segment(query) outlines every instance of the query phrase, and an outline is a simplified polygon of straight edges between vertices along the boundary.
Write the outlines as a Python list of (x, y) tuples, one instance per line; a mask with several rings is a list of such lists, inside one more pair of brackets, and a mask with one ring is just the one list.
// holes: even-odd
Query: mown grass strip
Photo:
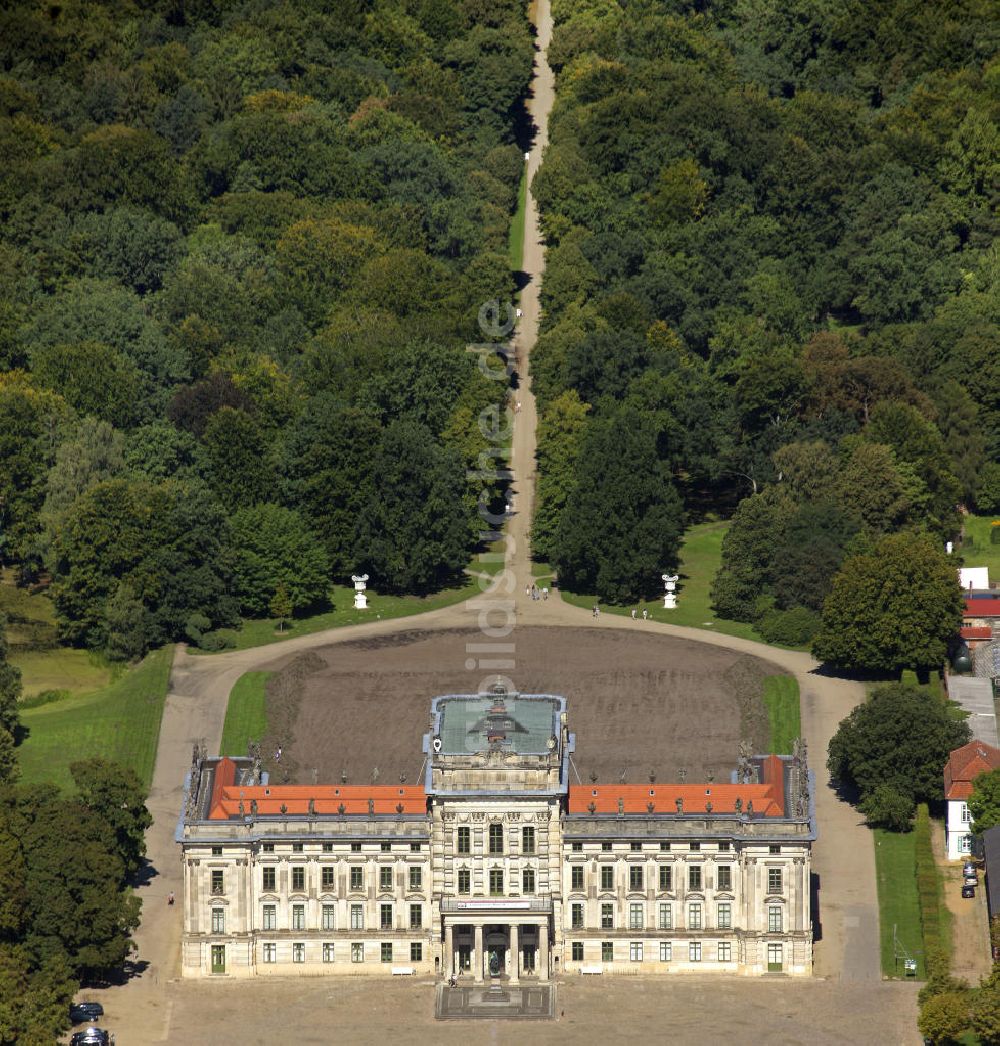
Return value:
[(770, 752), (780, 754), (791, 754), (793, 741), (801, 736), (800, 695), (797, 679), (793, 676), (779, 675), (765, 677), (763, 699), (768, 713), (770, 729)]
[(246, 756), (248, 742), (262, 739), (267, 729), (266, 700), (266, 684), (272, 672), (252, 671), (245, 674), (238, 679), (229, 696), (221, 745), (221, 755)]
[(523, 261), (527, 194), (528, 190), (527, 163), (525, 163), (522, 172), (518, 192), (518, 201), (516, 210), (512, 218), (509, 233), (509, 256), (511, 269), (515, 272), (521, 271), (523, 267)]
[(926, 977), (925, 956), (921, 926), (921, 917), (915, 870), (915, 832), (897, 833), (874, 828), (876, 868), (880, 923), (880, 949), (882, 972), (887, 977), (904, 977), (903, 959), (902, 954), (897, 962), (894, 956), (893, 929), (906, 954), (917, 961), (917, 975), (922, 978)]

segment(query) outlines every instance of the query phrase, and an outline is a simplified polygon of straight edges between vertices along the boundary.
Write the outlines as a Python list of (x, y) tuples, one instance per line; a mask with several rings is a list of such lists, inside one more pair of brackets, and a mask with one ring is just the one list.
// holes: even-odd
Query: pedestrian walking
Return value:
[(530, 587), (527, 583), (525, 586), (525, 593), (526, 597), (530, 596)]
[(592, 610), (592, 617), (596, 618), (598, 613), (598, 608), (596, 604), (595, 604)]
[(644, 621), (648, 619), (648, 610), (647, 608), (643, 608), (642, 615), (643, 615), (643, 619)]
[(632, 620), (636, 620), (637, 616), (637, 610), (636, 608), (632, 608), (631, 612), (631, 616)]
[(599, 618), (600, 614), (600, 609), (599, 605), (595, 605), (595, 617)]
[(549, 591), (548, 587), (546, 586), (547, 587), (543, 587), (542, 592), (543, 600), (547, 600)]

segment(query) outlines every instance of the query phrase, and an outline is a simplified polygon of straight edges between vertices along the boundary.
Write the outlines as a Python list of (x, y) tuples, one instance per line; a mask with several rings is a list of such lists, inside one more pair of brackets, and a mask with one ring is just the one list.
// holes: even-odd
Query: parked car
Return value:
[(971, 861), (965, 861), (963, 865), (963, 875), (975, 875), (977, 872), (977, 867), (975, 863)]
[(976, 888), (974, 884), (963, 884), (961, 892), (961, 896), (964, 898), (974, 898)]
[(93, 1027), (87, 1029), (73, 1034), (71, 1038), (71, 1046), (110, 1046), (112, 1040), (110, 1034), (105, 1030)]
[(95, 1022), (105, 1014), (101, 1003), (84, 1001), (70, 1005), (70, 1018), (72, 1023), (77, 1024), (85, 1022)]

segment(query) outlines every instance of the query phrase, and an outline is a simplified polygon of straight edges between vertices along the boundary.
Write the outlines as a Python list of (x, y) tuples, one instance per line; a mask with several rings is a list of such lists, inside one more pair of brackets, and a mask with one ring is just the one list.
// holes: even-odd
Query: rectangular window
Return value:
[(575, 841), (571, 843), (571, 848), (572, 852), (583, 852), (583, 843), (581, 842)]
[(659, 946), (660, 958), (660, 962), (668, 962), (672, 960), (672, 942), (660, 942)]
[(392, 881), (392, 875), (393, 871), (392, 867), (381, 867), (379, 870), (379, 885), (380, 891), (391, 891), (393, 886)]
[(351, 959), (352, 963), (364, 963), (364, 943), (351, 943)]
[(349, 883), (351, 891), (359, 891), (363, 889), (363, 866), (351, 866)]
[(718, 945), (718, 950), (717, 957), (719, 962), (731, 962), (731, 942), (720, 942)]
[(504, 874), (502, 869), (492, 868), (489, 872), (489, 888), (491, 896), (499, 896), (503, 895), (504, 889)]
[(422, 926), (422, 904), (411, 904), (409, 907), (409, 925), (411, 929), (420, 929)]
[(304, 963), (305, 959), (305, 943), (293, 943), (292, 948), (292, 959), (293, 963)]
[(629, 953), (630, 961), (635, 962), (643, 962), (643, 942), (639, 942), (630, 942), (629, 949)]
[(658, 929), (673, 929), (672, 910), (672, 905), (669, 903), (660, 903), (658, 907)]
[(607, 891), (614, 890), (614, 867), (609, 865), (601, 866), (601, 889)]
[(612, 941), (605, 941), (601, 943), (601, 954), (602, 962), (614, 962), (614, 946)]
[(383, 942), (380, 946), (380, 958), (382, 963), (392, 963), (393, 959), (393, 946), (391, 942)]
[(693, 902), (688, 904), (688, 910), (687, 929), (692, 930), (698, 930), (702, 928), (702, 905), (698, 902)]
[(272, 964), (276, 963), (276, 952), (277, 954), (276, 944), (272, 943), (265, 943), (263, 946), (263, 962), (266, 964)]
[(583, 961), (584, 955), (584, 949), (583, 942), (574, 941), (571, 945), (571, 957), (573, 961), (578, 962)]
[(213, 895), (220, 895), (224, 894), (224, 874), (222, 870), (212, 870), (211, 875), (211, 891)]
[(457, 830), (457, 852), (461, 854), (467, 854), (471, 853), (471, 829), (468, 827), (459, 827)]
[(213, 856), (222, 856), (222, 846), (212, 845), (211, 852)]
[(522, 872), (522, 892), (526, 895), (535, 894), (535, 872), (533, 868), (524, 868)]
[(364, 929), (364, 906), (361, 904), (352, 904), (350, 907), (350, 923), (351, 929)]
[(780, 845), (774, 844), (769, 845), (769, 854), (780, 854), (781, 850)]
[(362, 846), (360, 842), (352, 842), (350, 846), (351, 852), (356, 853), (360, 853), (362, 849)]
[(264, 842), (262, 845), (262, 852), (267, 853), (274, 853), (274, 842)]
[(322, 851), (325, 853), (333, 853), (333, 842), (324, 842), (322, 845)]
[(720, 852), (729, 852), (731, 848), (731, 844), (728, 842), (720, 842), (718, 848)]
[(602, 929), (614, 929), (614, 903), (603, 903), (601, 906), (601, 925)]
[(332, 890), (335, 886), (335, 868), (332, 866), (323, 866), (321, 873), (321, 882), (323, 890)]
[(535, 854), (535, 827), (526, 826), (522, 828), (522, 852), (525, 854)]
[(732, 888), (732, 871), (731, 866), (720, 866), (717, 870), (718, 881), (717, 888), (720, 890), (730, 891)]
[(335, 915), (336, 913), (336, 906), (333, 904), (323, 904), (322, 909), (322, 930), (336, 930), (336, 925)]
[(662, 891), (672, 891), (672, 867), (668, 865), (661, 865), (659, 868), (659, 889)]
[(694, 962), (700, 962), (702, 959), (702, 947), (701, 942), (689, 942), (689, 961)]
[(422, 962), (422, 942), (412, 942), (410, 945), (410, 958), (411, 962)]
[(380, 922), (379, 924), (381, 929), (393, 929), (393, 908), (392, 904), (379, 904), (379, 910)]
[(458, 885), (458, 894), (469, 894), (471, 891), (471, 874), (469, 870), (465, 869), (460, 869), (457, 877)]
[(225, 909), (221, 908), (213, 908), (211, 920), (212, 922), (212, 933), (217, 934), (223, 934), (225, 931)]
[(634, 852), (635, 851), (641, 851), (643, 848), (643, 844), (640, 842), (632, 842), (630, 845), (630, 850)]
[(266, 867), (262, 869), (262, 890), (268, 892), (272, 892), (276, 890), (276, 870), (272, 867)]
[(387, 852), (391, 852), (391, 843), (387, 842), (381, 842), (380, 847), (380, 852), (386, 853)]
[(643, 889), (644, 878), (643, 873), (643, 867), (639, 865), (633, 865), (629, 867), (629, 889), (634, 891)]
[(304, 891), (305, 887), (305, 871), (304, 867), (293, 867), (291, 871), (292, 873), (292, 890), (299, 892)]
[(571, 889), (576, 890), (582, 890), (584, 887), (584, 867), (575, 865), (571, 869)]
[(700, 842), (690, 842), (690, 849), (692, 852), (696, 852), (700, 851), (701, 846)]
[(292, 848), (293, 853), (303, 853), (303, 843), (293, 843)]
[(961, 823), (971, 823), (971, 816), (970, 811), (968, 805), (963, 803), (961, 807)]
[(276, 905), (272, 904), (264, 904), (263, 909), (262, 928), (265, 930), (276, 930)]
[(644, 907), (642, 903), (630, 903), (629, 908), (629, 928), (634, 929), (642, 929), (644, 926)]
[(692, 891), (700, 891), (702, 888), (702, 869), (700, 865), (691, 865), (688, 870), (688, 889)]
[(783, 870), (780, 868), (768, 868), (768, 893), (773, 894), (778, 894), (782, 893), (783, 881)]
[(292, 907), (292, 917), (291, 928), (294, 930), (305, 930), (305, 905), (301, 904), (294, 904)]
[(768, 913), (768, 933), (777, 933), (782, 932), (783, 919), (781, 906), (769, 906)]
[(419, 891), (422, 887), (422, 869), (418, 867), (411, 867), (409, 870), (409, 889), (414, 892)]
[(579, 929), (583, 928), (584, 922), (584, 907), (582, 903), (573, 903), (571, 906), (571, 928), (575, 929)]
[(503, 824), (494, 822), (489, 825), (488, 837), (489, 841), (489, 854), (502, 854), (504, 851), (504, 829)]
[(727, 930), (732, 928), (732, 907), (730, 903), (719, 903), (717, 913), (717, 928)]
[(612, 842), (602, 842), (601, 846), (602, 852), (608, 852), (612, 851)]
[(322, 961), (325, 963), (330, 963), (334, 962), (335, 956), (335, 947), (334, 943), (328, 942), (324, 942), (322, 948)]
[(410, 852), (420, 852), (422, 848), (422, 844), (419, 842), (410, 842)]

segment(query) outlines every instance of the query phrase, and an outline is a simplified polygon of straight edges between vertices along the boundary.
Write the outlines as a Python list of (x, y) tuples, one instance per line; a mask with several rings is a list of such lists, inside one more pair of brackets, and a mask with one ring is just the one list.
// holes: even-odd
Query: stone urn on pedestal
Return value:
[(679, 575), (671, 575), (665, 574), (661, 576), (665, 586), (664, 605), (664, 609), (675, 609), (677, 606), (676, 583), (679, 579)]
[(352, 575), (352, 579), (355, 588), (354, 605), (354, 609), (361, 610), (368, 609), (367, 595), (366, 591), (369, 575), (365, 574), (360, 576)]

